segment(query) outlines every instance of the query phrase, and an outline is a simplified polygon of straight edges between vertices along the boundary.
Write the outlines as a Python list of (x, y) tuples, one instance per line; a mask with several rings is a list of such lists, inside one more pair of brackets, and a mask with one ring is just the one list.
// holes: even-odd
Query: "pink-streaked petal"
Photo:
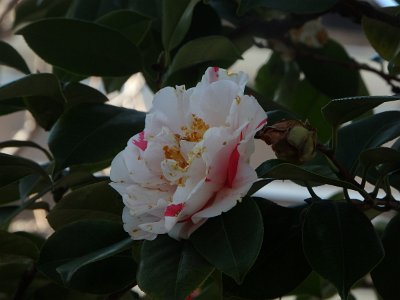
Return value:
[(178, 204), (171, 204), (168, 206), (167, 207), (164, 213), (164, 216), (169, 217), (177, 217), (183, 209), (184, 207), (184, 203), (180, 203)]
[(261, 129), (266, 123), (267, 125), (268, 118), (266, 118), (260, 122), (257, 126), (256, 129)]
[(145, 136), (144, 131), (142, 131), (133, 138), (135, 139), (132, 139), (132, 143), (137, 147), (143, 151), (145, 151), (147, 147), (147, 141), (145, 140)]
[(211, 206), (209, 206), (195, 214), (192, 217), (193, 222), (196, 222), (205, 218), (209, 218), (214, 217), (219, 215), (223, 212), (227, 211), (234, 207), (241, 198), (245, 196), (248, 191), (257, 178), (256, 172), (246, 163), (239, 159), (238, 171), (235, 180), (234, 180), (232, 188), (228, 188), (226, 187), (222, 189), (217, 193), (213, 202)]
[(236, 146), (232, 152), (229, 159), (228, 167), (227, 172), (227, 176), (226, 185), (230, 188), (232, 188), (234, 179), (235, 179), (237, 172), (240, 155), (238, 150), (238, 146)]

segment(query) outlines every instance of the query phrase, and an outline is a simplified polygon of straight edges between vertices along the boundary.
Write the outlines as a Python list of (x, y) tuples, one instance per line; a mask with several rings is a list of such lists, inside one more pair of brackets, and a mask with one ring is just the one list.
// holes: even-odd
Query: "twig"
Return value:
[(341, 14), (345, 17), (352, 17), (355, 22), (360, 23), (363, 16), (365, 16), (385, 23), (391, 25), (395, 27), (400, 27), (400, 18), (394, 15), (390, 15), (379, 9), (364, 1), (348, 0), (342, 0), (335, 6), (334, 10)]
[(398, 92), (400, 88), (399, 86), (393, 84), (393, 81), (400, 83), (400, 79), (397, 76), (386, 73), (381, 70), (372, 67), (366, 64), (359, 63), (353, 59), (346, 61), (334, 59), (303, 49), (297, 48), (296, 50), (298, 55), (305, 57), (309, 57), (319, 62), (327, 64), (332, 64), (344, 67), (353, 70), (363, 70), (371, 72), (376, 74), (386, 81), (388, 85), (390, 85), (393, 91)]

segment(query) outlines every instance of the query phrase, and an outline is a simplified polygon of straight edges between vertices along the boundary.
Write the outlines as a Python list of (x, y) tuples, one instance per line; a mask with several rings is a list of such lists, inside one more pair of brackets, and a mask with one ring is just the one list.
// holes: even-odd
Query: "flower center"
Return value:
[(180, 138), (181, 140), (185, 140), (191, 142), (198, 142), (202, 140), (203, 138), (204, 133), (209, 129), (209, 125), (208, 125), (200, 118), (193, 114), (192, 115), (193, 120), (192, 122), (190, 126), (190, 127), (183, 126), (181, 129), (183, 134)]
[(166, 159), (171, 159), (177, 162), (178, 166), (182, 169), (184, 169), (189, 165), (185, 158), (183, 156), (179, 148), (175, 146), (171, 147), (170, 147), (166, 145), (166, 146), (163, 147), (164, 154)]

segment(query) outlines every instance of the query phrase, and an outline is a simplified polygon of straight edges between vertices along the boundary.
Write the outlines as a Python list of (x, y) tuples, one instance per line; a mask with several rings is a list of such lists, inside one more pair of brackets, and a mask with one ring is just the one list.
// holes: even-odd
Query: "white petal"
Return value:
[(242, 91), (236, 83), (226, 80), (215, 82), (204, 88), (194, 90), (192, 95), (190, 97), (190, 112), (203, 120), (207, 124), (212, 127), (225, 125), (225, 122), (228, 116), (233, 101), (237, 96), (242, 94)]

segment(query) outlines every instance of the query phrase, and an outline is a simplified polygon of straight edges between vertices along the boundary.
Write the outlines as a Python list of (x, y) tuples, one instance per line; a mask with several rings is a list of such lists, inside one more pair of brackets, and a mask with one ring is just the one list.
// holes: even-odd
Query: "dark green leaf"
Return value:
[(262, 244), (263, 236), (263, 229), (262, 218), (259, 210), (252, 198), (245, 198), (242, 202), (228, 212), (224, 213), (220, 216), (210, 219), (203, 225), (193, 233), (190, 239), (199, 253), (218, 269), (234, 279), (238, 283), (242, 282), (250, 268), (252, 267), (259, 253)]
[(337, 99), (334, 99), (322, 108), (323, 116), (324, 114), (325, 119), (335, 127), (341, 124), (352, 120), (366, 112), (374, 108), (383, 103), (391, 101), (400, 100), (400, 98), (395, 96), (371, 96), (367, 97), (353, 97)]
[(126, 76), (124, 77), (104, 77), (102, 78), (104, 87), (107, 93), (111, 93), (115, 91), (120, 91), (125, 83), (130, 77), (131, 76)]
[(9, 206), (1, 206), (0, 209), (0, 223), (1, 227), (0, 228), (6, 228), (8, 227), (10, 218), (14, 215), (15, 211), (19, 209), (19, 206), (12, 205)]
[(35, 74), (29, 75), (5, 85), (0, 88), (0, 106), (6, 99), (9, 106), (14, 101), (16, 101), (17, 108), (22, 106), (21, 100), (24, 102), (24, 106), (30, 111), (41, 126), (46, 129), (49, 129), (60, 115), (61, 115), (65, 101), (61, 91), (59, 81), (54, 75), (45, 73), (41, 74)]
[(315, 271), (323, 277), (327, 279), (335, 285), (342, 299), (347, 299), (350, 289), (355, 283), (369, 272), (384, 256), (384, 250), (374, 229), (368, 218), (353, 205), (343, 202), (322, 201), (312, 205), (308, 211), (303, 226), (303, 234), (304, 252), (310, 264)]
[(378, 147), (400, 135), (400, 112), (396, 111), (389, 111), (377, 114), (359, 121), (354, 122), (342, 128), (338, 132), (338, 141), (336, 157), (342, 165), (353, 173), (355, 172), (358, 158), (362, 151), (369, 149)]
[[(19, 197), (23, 202), (27, 199), (29, 195), (36, 192), (40, 192), (51, 186), (50, 182), (47, 177), (44, 177), (40, 175), (42, 174), (34, 173), (36, 174), (31, 174), (20, 179), (19, 182), (18, 188), (19, 192)], [(46, 170), (51, 174), (51, 170)]]
[[(0, 187), (0, 204), (5, 204), (19, 199), (19, 179), (16, 179), (15, 181)], [(1, 219), (0, 223), (2, 223)]]
[(336, 289), (333, 285), (323, 278), (316, 273), (312, 272), (296, 289), (291, 292), (292, 296), (293, 295), (308, 297), (304, 299), (312, 298), (310, 300), (315, 298), (320, 299), (325, 299), (333, 296), (337, 293)]
[(331, 128), (324, 118), (321, 112), (321, 108), (329, 102), (329, 98), (317, 90), (306, 80), (301, 80), (293, 85), (289, 85), (284, 84), (280, 86), (276, 96), (276, 101), (292, 112), (296, 113), (302, 120), (308, 120), (312, 127), (317, 129), (318, 138), (321, 142), (325, 142), (330, 138)]
[(98, 250), (88, 254), (72, 260), (60, 266), (56, 269), (61, 276), (64, 283), (68, 284), (71, 280), (74, 275), (82, 268), (88, 265), (105, 259), (111, 257), (124, 251), (131, 249), (133, 244), (133, 240), (129, 237), (111, 245)]
[(152, 19), (148, 17), (132, 11), (128, 10), (117, 10), (119, 11), (114, 11), (98, 19), (98, 20), (95, 22), (104, 26), (109, 27), (121, 33), (133, 43), (138, 46), (143, 40), (145, 36), (148, 32), (152, 24)]
[(274, 52), (269, 59), (258, 71), (256, 76), (255, 81), (256, 90), (265, 97), (269, 99), (273, 99), (278, 86), (283, 79), (285, 74), (285, 63), (281, 58), (279, 52)]
[(26, 105), (23, 99), (21, 98), (11, 98), (13, 99), (1, 100), (0, 103), (0, 116), (3, 115), (8, 114), (26, 109)]
[(25, 0), (19, 1), (15, 10), (15, 14), (14, 27), (22, 23), (38, 20), (47, 17), (54, 17), (63, 16), (66, 12), (72, 0), (56, 0), (58, 1), (50, 0), (40, 0), (42, 1), (34, 0)]
[(339, 0), (326, 0), (322, 1), (316, 0), (262, 0), (240, 0), (238, 10), (239, 14), (245, 14), (249, 9), (260, 7), (260, 6), (278, 10), (287, 11), (293, 13), (317, 13), (325, 11), (329, 9), (335, 5)]
[(58, 230), (62, 227), (76, 221), (81, 220), (96, 219), (113, 221), (121, 224), (121, 220), (123, 204), (117, 192), (116, 192), (109, 186), (108, 182), (101, 182), (85, 186), (68, 193), (51, 211), (47, 216), (47, 219), (50, 225), (56, 230)]
[(33, 161), (20, 157), (10, 155), (6, 154), (0, 153), (0, 186), (4, 186), (9, 184), (30, 174), (38, 174), (40, 175), (50, 183), (50, 179), (48, 175), (42, 168), (42, 167)]
[(171, 74), (179, 70), (202, 63), (216, 60), (227, 61), (232, 63), (241, 57), (239, 52), (233, 44), (228, 38), (221, 36), (208, 36), (193, 40), (187, 43), (180, 48), (174, 58), (169, 68), (168, 72)]
[(30, 70), (22, 56), (10, 45), (2, 41), (0, 41), (0, 64), (8, 66), (16, 69), (23, 73), (28, 74), (30, 73)]
[(361, 153), (360, 158), (360, 162), (367, 166), (373, 165), (377, 165), (385, 163), (399, 163), (400, 161), (400, 152), (392, 148), (380, 147), (381, 148), (376, 148), (367, 150)]
[(46, 157), (50, 160), (52, 160), (52, 155), (44, 148), (38, 144), (34, 142), (30, 141), (16, 140), (10, 140), (6, 141), (0, 142), (0, 148), (5, 148), (12, 147), (17, 148), (24, 147), (28, 147), (37, 149), (43, 152)]
[[(306, 77), (315, 88), (330, 97), (336, 98), (348, 96), (356, 96), (359, 88), (359, 73), (357, 69), (350, 69), (341, 65), (352, 63), (352, 59), (348, 55), (345, 49), (338, 43), (330, 39), (322, 48), (310, 49), (306, 49), (312, 53), (308, 56), (300, 56), (296, 59), (301, 69), (304, 73)], [(313, 55), (325, 57), (323, 58), (330, 61), (334, 61), (337, 63), (324, 63), (314, 58)]]
[[(367, 38), (371, 45), (377, 52), (381, 57), (388, 61), (391, 61), (395, 66), (399, 66), (400, 62), (400, 55), (398, 47), (399, 41), (400, 32), (400, 28), (392, 26), (385, 22), (376, 19), (363, 16), (362, 20), (362, 24), (363, 30)], [(389, 8), (385, 11), (391, 15), (397, 15), (398, 9)]]
[(323, 176), (312, 172), (295, 165), (278, 160), (268, 160), (259, 166), (256, 170), (259, 177), (265, 178), (269, 178), (283, 180), (288, 180), (306, 182), (313, 182), (317, 183), (326, 184), (343, 187), (355, 190), (358, 188), (351, 183), (334, 178)]
[[(67, 287), (78, 290), (97, 294), (112, 293), (120, 290), (135, 282), (135, 273), (136, 265), (129, 251), (118, 253), (121, 249), (121, 242), (128, 238), (127, 234), (123, 231), (122, 226), (117, 223), (97, 220), (87, 221), (79, 221), (64, 227), (52, 235), (46, 242), (42, 248), (38, 263), (39, 270), (60, 284), (65, 284)], [(68, 281), (64, 283), (58, 270), (63, 274)], [(74, 273), (69, 276), (69, 272)]]
[(398, 233), (400, 229), (400, 215), (396, 215), (389, 223), (386, 228), (382, 238), (382, 242), (385, 250), (385, 256), (384, 258), (371, 273), (372, 279), (375, 287), (383, 299), (396, 299), (400, 298), (400, 292), (398, 284), (398, 279), (400, 275), (400, 258), (398, 254), (400, 250), (400, 241)]
[(38, 21), (23, 28), (18, 33), (23, 35), (29, 46), (41, 57), (46, 61), (54, 65), (75, 73), (85, 75), (112, 76), (120, 76), (129, 75), (137, 72), (141, 69), (140, 55), (138, 48), (120, 33), (107, 27), (92, 23), (83, 21), (57, 18)]
[(119, 0), (115, 1), (103, 0), (87, 0), (83, 1), (79, 0), (73, 0), (66, 15), (69, 18), (74, 19), (78, 19), (92, 21), (109, 13), (115, 10), (120, 10), (128, 7), (129, 0)]
[(22, 257), (18, 256), (7, 256), (3, 257), (0, 257), (0, 294), (1, 300), (6, 300), (13, 299), (15, 294), (19, 287), (19, 284), (23, 277), (32, 270), (32, 259)]
[(200, 294), (194, 298), (197, 300), (208, 300), (210, 299), (221, 300), (223, 299), (222, 294), (223, 294), (222, 277), (220, 272), (216, 271), (201, 285), (200, 290)]
[(71, 82), (66, 85), (63, 92), (67, 102), (67, 107), (69, 107), (80, 104), (85, 103), (103, 103), (108, 101), (108, 98), (104, 94), (97, 90), (93, 88), (83, 84), (75, 82)]
[(188, 242), (180, 243), (164, 235), (160, 235), (153, 241), (145, 241), (142, 247), (141, 256), (141, 260), (138, 272), (138, 283), (141, 289), (150, 295), (159, 299), (183, 300), (203, 282), (208, 278), (213, 271), (213, 267), (202, 258)]
[(268, 120), (268, 125), (272, 125), (278, 122), (285, 120), (298, 119), (299, 117), (292, 113), (284, 110), (272, 110), (267, 112)]
[(192, 18), (193, 10), (195, 6), (200, 0), (163, 0), (162, 25), (162, 40), (165, 51), (169, 51), (178, 46), (185, 36), (189, 29), (191, 22)]
[(93, 104), (83, 104), (79, 106), (75, 106), (66, 112), (57, 122), (50, 133), (49, 140), (49, 146), (56, 160), (56, 170), (69, 166), (79, 164), (96, 163), (112, 159), (117, 153), (123, 149), (129, 138), (143, 129), (144, 118), (145, 114), (136, 110), (121, 108), (109, 105)]
[(39, 252), (38, 248), (33, 242), (26, 238), (18, 235), (14, 233), (10, 233), (2, 230), (0, 230), (0, 261), (3, 261), (2, 257), (6, 255), (20, 256), (30, 258), (36, 260), (38, 256)]
[(303, 281), (307, 277), (311, 270), (309, 265), (303, 253), (301, 234), (300, 215), (302, 211), (302, 207), (296, 208), (288, 208), (282, 207), (267, 200), (262, 198), (254, 198), (260, 209), (263, 218), (264, 226), (264, 238), (261, 250), (254, 265), (246, 276), (242, 285), (236, 285), (231, 279), (225, 278), (224, 283), (224, 287), (227, 293), (247, 299), (271, 299), (278, 298), (285, 295), (291, 291)]

